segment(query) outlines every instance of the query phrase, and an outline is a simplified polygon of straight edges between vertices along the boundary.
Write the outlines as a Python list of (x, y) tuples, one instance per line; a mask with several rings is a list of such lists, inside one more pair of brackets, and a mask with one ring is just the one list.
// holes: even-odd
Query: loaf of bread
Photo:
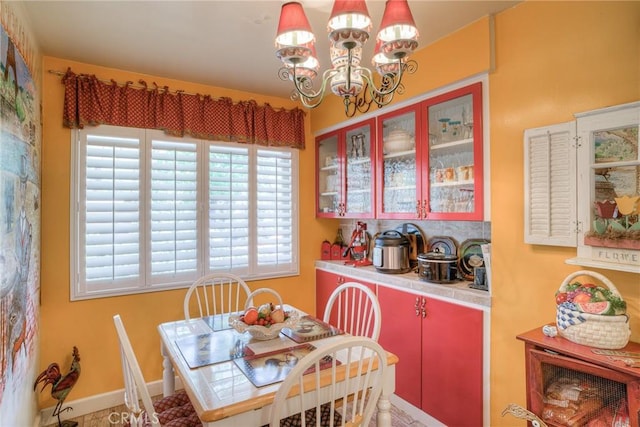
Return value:
[(604, 406), (604, 401), (601, 395), (601, 391), (590, 382), (580, 378), (559, 377), (549, 384), (545, 392), (543, 401), (544, 405), (541, 416), (544, 421), (569, 427), (584, 425), (586, 421)]
[(602, 409), (595, 418), (591, 419), (585, 427), (630, 427), (630, 421), (628, 408), (626, 399), (622, 398), (610, 405)]

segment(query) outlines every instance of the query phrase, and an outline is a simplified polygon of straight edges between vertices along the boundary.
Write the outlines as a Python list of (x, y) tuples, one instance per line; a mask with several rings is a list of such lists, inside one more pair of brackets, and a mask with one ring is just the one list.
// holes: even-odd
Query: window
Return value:
[(525, 130), (525, 243), (577, 247), (577, 256), (566, 260), (566, 264), (640, 273), (640, 240), (636, 232), (640, 229), (639, 213), (640, 205), (640, 141), (638, 137), (640, 117), (640, 101), (576, 114), (575, 121)]
[(72, 300), (186, 287), (199, 277), (214, 271), (234, 272), (247, 280), (298, 274), (298, 152), (288, 148), (273, 148), (171, 137), (160, 131), (107, 126), (74, 131), (72, 160), (71, 223), (71, 276)]

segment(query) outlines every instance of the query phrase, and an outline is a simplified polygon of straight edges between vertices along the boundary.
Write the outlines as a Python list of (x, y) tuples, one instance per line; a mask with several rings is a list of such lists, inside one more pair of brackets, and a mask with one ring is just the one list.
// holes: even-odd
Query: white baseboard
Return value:
[(389, 399), (392, 404), (410, 416), (415, 420), (420, 422), (428, 427), (445, 427), (447, 426), (431, 416), (420, 409), (416, 407), (394, 394)]
[[(64, 412), (60, 419), (71, 419), (118, 406), (124, 404), (124, 389), (117, 390), (88, 397), (72, 401), (65, 401), (64, 407), (72, 407), (72, 411)], [(58, 423), (57, 417), (52, 417), (54, 407), (49, 407), (41, 410), (39, 416), (36, 417), (36, 426), (42, 427)], [(162, 380), (158, 380), (147, 384), (148, 389), (151, 396), (161, 395), (163, 393), (162, 388)], [(180, 379), (176, 376), (175, 383), (176, 389), (181, 389), (182, 385)]]

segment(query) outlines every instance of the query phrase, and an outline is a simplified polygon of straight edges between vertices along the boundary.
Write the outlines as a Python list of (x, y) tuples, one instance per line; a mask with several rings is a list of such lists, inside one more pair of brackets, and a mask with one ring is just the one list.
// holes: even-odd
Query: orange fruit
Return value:
[(258, 312), (255, 308), (251, 307), (246, 310), (244, 314), (244, 322), (248, 325), (253, 325), (257, 323), (258, 319)]
[(591, 301), (591, 295), (586, 293), (580, 292), (574, 296), (573, 301), (575, 303), (587, 303)]

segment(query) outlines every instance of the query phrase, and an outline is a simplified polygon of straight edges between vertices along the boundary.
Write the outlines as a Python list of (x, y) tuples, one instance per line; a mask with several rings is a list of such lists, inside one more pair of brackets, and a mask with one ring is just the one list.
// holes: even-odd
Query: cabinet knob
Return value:
[(422, 201), (422, 218), (425, 219), (427, 218), (428, 214), (428, 202), (426, 199)]
[(421, 203), (419, 199), (416, 203), (416, 212), (418, 219), (420, 219), (422, 218), (422, 214)]
[(420, 315), (420, 297), (416, 297), (415, 303), (414, 307), (416, 315), (418, 318)]
[(422, 317), (423, 319), (427, 317), (427, 315), (426, 308), (422, 308), (421, 311)]

